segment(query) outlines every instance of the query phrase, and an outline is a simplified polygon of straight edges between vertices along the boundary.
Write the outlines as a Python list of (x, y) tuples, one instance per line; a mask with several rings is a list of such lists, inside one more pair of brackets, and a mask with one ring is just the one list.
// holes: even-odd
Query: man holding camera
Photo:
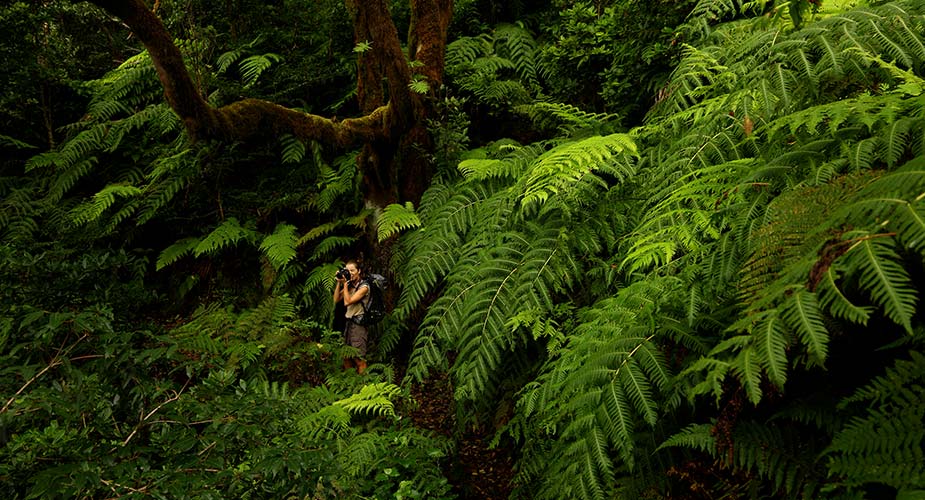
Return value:
[(346, 324), (344, 332), (344, 338), (345, 344), (357, 348), (359, 356), (345, 358), (343, 364), (344, 369), (355, 367), (358, 374), (362, 374), (368, 365), (365, 360), (368, 332), (367, 327), (357, 323), (357, 318), (361, 317), (369, 298), (369, 285), (362, 277), (362, 269), (355, 260), (350, 260), (343, 269), (339, 270), (335, 275), (336, 281), (333, 298), (335, 304), (342, 300), (346, 308)]

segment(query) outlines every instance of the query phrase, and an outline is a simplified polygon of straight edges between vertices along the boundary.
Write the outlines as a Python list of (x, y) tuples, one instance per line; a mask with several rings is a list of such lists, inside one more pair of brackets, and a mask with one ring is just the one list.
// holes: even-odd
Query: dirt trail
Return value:
[(412, 395), (419, 405), (410, 415), (415, 425), (420, 428), (427, 429), (456, 440), (456, 456), (452, 457), (446, 468), (446, 473), (460, 499), (485, 500), (506, 500), (510, 494), (513, 475), (512, 461), (508, 450), (492, 449), (488, 447), (491, 436), (468, 432), (462, 435), (455, 434), (455, 407), (452, 387), (444, 374), (429, 379), (422, 384), (416, 384), (412, 390)]

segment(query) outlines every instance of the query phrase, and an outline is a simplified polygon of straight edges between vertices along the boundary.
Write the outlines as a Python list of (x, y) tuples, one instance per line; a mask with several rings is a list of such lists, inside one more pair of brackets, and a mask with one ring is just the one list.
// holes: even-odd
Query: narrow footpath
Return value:
[(412, 390), (412, 396), (419, 405), (410, 415), (416, 427), (429, 430), (456, 440), (456, 455), (448, 462), (445, 473), (454, 486), (454, 491), (460, 499), (483, 500), (506, 500), (511, 493), (513, 476), (512, 459), (508, 450), (490, 449), (488, 445), (492, 437), (490, 431), (481, 434), (472, 432), (467, 432), (460, 436), (454, 433), (456, 421), (452, 387), (445, 373), (428, 379), (422, 384), (416, 384)]

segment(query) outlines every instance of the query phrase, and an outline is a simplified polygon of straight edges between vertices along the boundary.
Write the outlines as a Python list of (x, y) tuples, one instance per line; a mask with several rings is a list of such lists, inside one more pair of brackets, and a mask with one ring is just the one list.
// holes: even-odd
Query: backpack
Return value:
[(381, 321), (386, 313), (386, 309), (384, 293), (388, 282), (386, 278), (378, 274), (371, 274), (365, 279), (369, 287), (368, 296), (368, 300), (360, 302), (364, 310), (363, 314), (355, 319), (356, 323), (363, 326), (369, 326), (374, 325)]

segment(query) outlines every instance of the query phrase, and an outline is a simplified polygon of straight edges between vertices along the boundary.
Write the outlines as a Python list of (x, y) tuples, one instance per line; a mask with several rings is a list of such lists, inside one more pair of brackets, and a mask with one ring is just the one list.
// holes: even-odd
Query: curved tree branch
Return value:
[(433, 93), (442, 82), (448, 27), (452, 16), (453, 0), (410, 0), (411, 20), (408, 57), (421, 63), (413, 72), (427, 78), (432, 91), (430, 96), (418, 94), (410, 89), (412, 74), (388, 8), (389, 0), (344, 0), (353, 20), (355, 41), (371, 43), (371, 50), (359, 53), (357, 91), (361, 110), (365, 116), (340, 121), (306, 113), (258, 99), (246, 99), (218, 108), (209, 105), (192, 79), (180, 51), (159, 17), (141, 0), (88, 0), (120, 19), (130, 28), (148, 50), (170, 106), (182, 120), (192, 139), (244, 140), (269, 134), (290, 133), (304, 140), (314, 140), (344, 148), (361, 144), (365, 147), (357, 163), (363, 173), (364, 197), (384, 205), (400, 198), (416, 201), (429, 181), (433, 168), (425, 153), (431, 141), (425, 124), (433, 110)]
[(194, 140), (208, 138), (244, 140), (270, 132), (290, 133), (304, 140), (317, 140), (334, 145), (345, 147), (384, 138), (393, 115), (388, 103), (369, 108), (363, 117), (339, 121), (290, 109), (270, 102), (254, 99), (247, 99), (219, 108), (210, 107), (192, 80), (179, 50), (158, 16), (148, 9), (142, 0), (89, 0), (124, 22), (143, 43), (150, 55), (164, 89), (167, 102), (183, 121), (188, 132)]

